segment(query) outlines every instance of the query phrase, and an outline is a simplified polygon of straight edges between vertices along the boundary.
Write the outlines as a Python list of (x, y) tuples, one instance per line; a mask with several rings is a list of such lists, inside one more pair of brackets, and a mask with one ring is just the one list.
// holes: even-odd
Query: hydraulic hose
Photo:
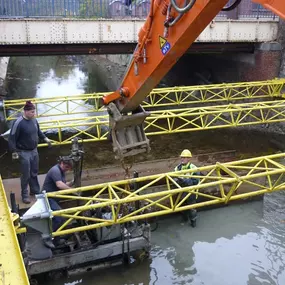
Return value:
[(233, 4), (227, 7), (225, 7), (221, 10), (224, 11), (230, 11), (234, 9), (240, 4), (242, 0), (236, 0)]
[(176, 5), (176, 0), (171, 0), (171, 3), (177, 12), (182, 13), (184, 13), (188, 11), (192, 8), (196, 1), (197, 0), (190, 0), (190, 2), (182, 8), (178, 7), (177, 3)]

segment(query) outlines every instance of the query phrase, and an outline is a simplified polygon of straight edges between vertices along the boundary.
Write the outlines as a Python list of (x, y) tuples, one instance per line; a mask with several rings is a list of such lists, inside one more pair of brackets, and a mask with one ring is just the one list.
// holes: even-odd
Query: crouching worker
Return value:
[[(61, 157), (58, 164), (54, 165), (48, 172), (44, 181), (43, 185), (42, 190), (48, 193), (57, 191), (61, 190), (70, 189), (74, 181), (66, 182), (65, 173), (68, 171), (72, 170), (73, 164), (71, 157)], [(52, 217), (52, 226), (53, 232), (57, 230), (64, 223), (65, 219), (59, 216)], [(58, 199), (52, 198), (48, 198), (49, 204), (52, 211), (62, 210), (58, 203)], [(45, 245), (51, 248), (55, 247), (51, 239), (44, 240)], [(62, 241), (58, 236), (54, 240), (55, 244), (60, 244)]]
[[(197, 167), (192, 163), (191, 162), (192, 155), (190, 151), (188, 149), (184, 149), (181, 154), (180, 156), (181, 160), (181, 163), (175, 167), (175, 171), (180, 171), (190, 169), (197, 169)], [(191, 226), (194, 227), (196, 226), (197, 213), (197, 209), (191, 209), (182, 212), (183, 218), (184, 221), (188, 221)], [(199, 178), (191, 177), (186, 178), (188, 177), (182, 178), (184, 177), (178, 177), (180, 178), (175, 178), (175, 180), (181, 187), (185, 187), (189, 186), (196, 185), (198, 184), (200, 180)], [(192, 194), (184, 201), (183, 206), (187, 205), (191, 205), (196, 203), (196, 194)], [(183, 192), (180, 199), (184, 199), (188, 193)], [(200, 172), (191, 172), (191, 174), (196, 175), (200, 175)]]

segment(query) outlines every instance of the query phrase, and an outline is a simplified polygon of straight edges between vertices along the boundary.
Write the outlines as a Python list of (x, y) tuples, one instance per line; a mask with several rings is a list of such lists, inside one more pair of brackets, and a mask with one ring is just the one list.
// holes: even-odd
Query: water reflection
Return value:
[[(284, 192), (269, 194), (263, 201), (259, 201), (212, 210), (200, 212), (199, 217), (198, 227), (194, 229), (180, 223), (180, 217), (169, 217), (160, 222), (159, 229), (152, 234), (152, 249), (150, 259), (142, 262), (133, 264), (129, 267), (120, 266), (108, 270), (108, 274), (104, 271), (93, 273), (89, 273), (73, 279), (82, 280), (82, 284), (97, 284), (101, 285), (110, 284), (118, 285), (145, 284), (163, 285), (167, 284), (220, 285), (267, 285), (285, 285), (285, 224), (280, 222), (280, 218), (284, 217), (285, 213), (284, 205), (285, 199)], [(62, 280), (55, 284), (62, 285), (69, 280)], [(276, 201), (280, 202), (276, 208)]]
[[(87, 76), (80, 70), (78, 66), (76, 66), (66, 72), (60, 76), (56, 74), (55, 70), (51, 69), (47, 74), (43, 74), (41, 79), (37, 86), (36, 98), (49, 98), (61, 96), (70, 96), (79, 95), (84, 93), (84, 87), (87, 80)], [(54, 116), (54, 114), (63, 113), (67, 113), (68, 111), (67, 105), (64, 103), (54, 102), (47, 105), (45, 104), (38, 104), (38, 113), (45, 113), (45, 118), (39, 118), (39, 121), (43, 121), (56, 120), (62, 118), (62, 116)], [(72, 110), (76, 108), (76, 112), (81, 113), (74, 115), (65, 115), (64, 118), (67, 119), (73, 118), (86, 117), (85, 111), (87, 111), (87, 106), (85, 107), (83, 101), (76, 103), (70, 103), (68, 107)]]
[(87, 76), (84, 72), (80, 70), (78, 66), (71, 66), (71, 69), (67, 69), (67, 73), (65, 73), (58, 75), (54, 69), (50, 69), (49, 72), (42, 74), (40, 81), (37, 86), (36, 98), (48, 98), (60, 96), (69, 96), (82, 94), (85, 92), (84, 88), (87, 80)]
[[(8, 88), (9, 99), (22, 98), (38, 98), (47, 99), (62, 96), (69, 97), (86, 93), (86, 91), (95, 92), (102, 86), (97, 77), (96, 70), (92, 68), (86, 68), (84, 63), (73, 57), (54, 57), (40, 58), (36, 57), (30, 58), (23, 57), (23, 58), (12, 59), (9, 67)], [(72, 119), (83, 118), (105, 114), (105, 112), (89, 112), (93, 108), (88, 102), (77, 100), (74, 102), (69, 102), (67, 105), (65, 101), (46, 103), (37, 105), (37, 112), (43, 116), (38, 118), (39, 122), (45, 122), (63, 119), (68, 121)], [(77, 131), (69, 128), (62, 128), (62, 131), (74, 133), (89, 127), (77, 127)], [(57, 132), (57, 129), (50, 129), (49, 133)], [(89, 80), (94, 77), (98, 79), (95, 80)], [(73, 114), (65, 115), (69, 112)]]
[[(226, 285), (259, 285), (263, 284), (280, 285), (285, 283), (285, 250), (284, 246), (285, 236), (279, 233), (285, 232), (285, 225), (280, 223), (280, 209), (284, 203), (284, 193), (275, 193), (271, 200), (271, 196), (265, 197), (264, 202), (260, 201), (213, 210), (200, 212), (198, 227), (193, 229), (181, 224), (179, 217), (168, 218), (162, 221), (157, 231), (153, 233), (152, 238), (153, 243), (150, 262), (150, 268), (146, 268), (143, 263), (139, 265), (136, 272), (128, 268), (113, 269), (109, 271), (108, 284), (163, 284)], [(84, 284), (105, 284), (101, 275), (96, 274), (96, 278), (89, 275), (81, 276)], [(280, 201), (279, 207), (272, 209), (276, 199)], [(276, 227), (270, 220), (275, 216)], [(281, 216), (285, 214), (284, 207)], [(132, 275), (131, 279), (125, 277)], [(118, 275), (118, 270), (122, 272)], [(147, 277), (151, 278), (145, 281)]]
[(47, 57), (14, 57), (10, 58), (10, 60), (7, 72), (7, 98), (10, 99), (35, 98), (37, 94), (37, 87), (40, 82), (44, 80), (52, 69), (55, 73), (56, 77), (61, 78), (66, 77), (73, 68), (79, 65), (70, 57), (61, 57), (49, 56)]

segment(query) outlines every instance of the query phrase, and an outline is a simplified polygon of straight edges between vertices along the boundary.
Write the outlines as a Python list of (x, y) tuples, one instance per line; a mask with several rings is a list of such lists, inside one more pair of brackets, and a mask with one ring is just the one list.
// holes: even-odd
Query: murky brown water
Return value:
[[(9, 65), (7, 83), (7, 99), (26, 98), (46, 98), (66, 95), (70, 96), (80, 94), (86, 92), (107, 91), (105, 83), (101, 82), (97, 74), (97, 70), (86, 66), (81, 58), (71, 57), (20, 57), (18, 58), (12, 58)], [(268, 135), (258, 132), (249, 131), (240, 127), (238, 130), (223, 129), (212, 131), (195, 132), (172, 135), (156, 136), (150, 137), (152, 150), (150, 154), (146, 155), (138, 155), (136, 160), (141, 161), (167, 158), (177, 156), (184, 147), (190, 148), (194, 154), (207, 153), (215, 151), (232, 150), (236, 150), (237, 158), (250, 157), (263, 154), (275, 153), (284, 144), (276, 144), (276, 141), (282, 141), (279, 135)], [(97, 167), (101, 167), (104, 165), (119, 165), (119, 163), (113, 159), (113, 153), (111, 143), (106, 141), (90, 144), (85, 144), (84, 148), (86, 152), (84, 164), (84, 168)], [(58, 156), (69, 154), (70, 146), (56, 146), (51, 149), (39, 148), (40, 158), (40, 173), (46, 173), (49, 168), (56, 162)], [(11, 159), (10, 153), (5, 154), (8, 149), (7, 142), (0, 138), (0, 164), (1, 174), (3, 178), (19, 176), (18, 167)], [(9, 125), (5, 127), (9, 129)], [(82, 116), (85, 114), (78, 114)]]
[[(152, 240), (152, 249), (150, 258), (142, 262), (135, 262), (128, 266), (123, 266), (56, 281), (47, 281), (44, 285), (99, 284), (97, 285), (118, 284), (184, 284), (227, 285), (244, 285), (285, 284), (285, 222), (285, 193), (277, 193), (266, 196), (263, 202), (261, 201), (218, 209), (200, 212), (197, 228), (193, 229), (185, 225), (181, 225), (179, 218), (171, 217), (160, 222), (158, 230), (153, 233)], [(81, 93), (88, 89), (89, 92), (100, 91), (100, 83), (76, 62), (62, 58), (33, 58), (29, 59), (15, 60), (9, 68), (8, 89), (10, 98), (48, 97), (60, 95), (69, 95)], [(152, 152), (145, 157), (138, 157), (138, 160), (166, 158), (177, 155), (186, 146), (192, 150), (194, 154), (225, 150), (236, 150), (237, 158), (241, 158), (276, 152), (280, 149), (280, 144), (276, 144), (276, 140), (281, 141), (280, 137), (251, 131), (245, 129), (233, 130), (226, 129), (214, 131), (189, 133), (172, 136), (151, 137)], [(118, 163), (112, 159), (112, 149), (110, 144), (105, 142), (84, 145), (86, 153), (84, 168), (99, 167)], [(54, 164), (58, 155), (69, 153), (70, 146), (63, 146), (50, 149), (40, 149), (40, 172), (44, 173)], [(2, 178), (18, 176), (18, 168), (12, 161), (9, 154), (0, 158), (0, 166)], [(0, 144), (1, 154), (7, 149), (7, 143), (1, 140)], [(97, 86), (92, 86), (90, 77)]]
[(186, 225), (180, 225), (180, 218), (170, 217), (160, 222), (157, 230), (152, 233), (152, 246), (151, 255), (149, 259), (126, 266), (119, 266), (106, 270), (96, 271), (51, 282), (44, 283), (44, 285), (73, 285), (77, 284), (116, 285), (144, 285), (153, 284), (157, 285), (174, 284), (213, 285), (285, 285), (285, 225), (284, 221), (285, 215), (285, 193), (274, 193), (265, 196), (264, 201), (257, 201), (239, 205), (231, 205), (225, 208), (203, 211), (199, 213), (198, 226), (194, 229)]

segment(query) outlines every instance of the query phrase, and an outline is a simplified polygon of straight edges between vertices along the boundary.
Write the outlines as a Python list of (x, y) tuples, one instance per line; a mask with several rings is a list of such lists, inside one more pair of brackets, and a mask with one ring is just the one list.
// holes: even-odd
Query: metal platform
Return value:
[(18, 242), (17, 240), (16, 231), (13, 223), (15, 218), (12, 214), (8, 205), (7, 199), (5, 193), (1, 177), (0, 175), (0, 226), (1, 224), (0, 231), (0, 283), (4, 285), (8, 284), (15, 285), (28, 285), (29, 283), (28, 277), (25, 268)]

